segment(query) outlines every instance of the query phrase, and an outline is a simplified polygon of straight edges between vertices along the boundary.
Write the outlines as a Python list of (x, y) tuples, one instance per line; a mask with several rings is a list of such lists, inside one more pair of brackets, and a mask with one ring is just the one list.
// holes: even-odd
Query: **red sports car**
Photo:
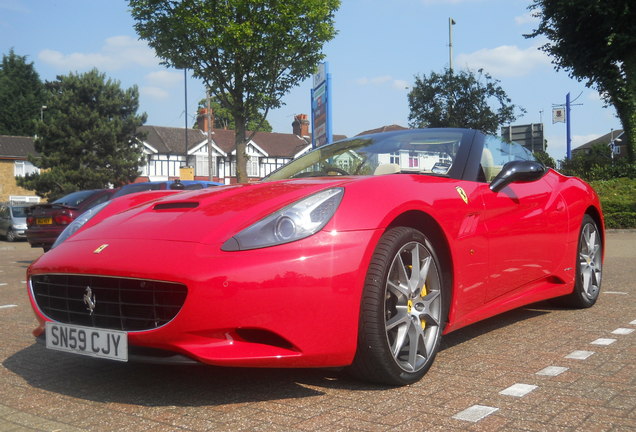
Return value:
[(443, 334), (511, 309), (556, 296), (576, 309), (593, 306), (600, 292), (605, 227), (598, 197), (586, 183), (545, 168), (523, 147), (471, 129), (429, 129), (399, 131), (356, 137), (319, 148), (299, 158), (257, 183), (182, 192), (150, 192), (117, 198), (82, 215), (60, 238), (55, 248), (32, 264), (28, 271), (28, 291), (40, 325), (33, 332), (49, 348), (108, 359), (177, 362), (193, 361), (216, 365), (256, 367), (347, 367), (357, 378), (400, 386), (419, 380), (432, 364)]

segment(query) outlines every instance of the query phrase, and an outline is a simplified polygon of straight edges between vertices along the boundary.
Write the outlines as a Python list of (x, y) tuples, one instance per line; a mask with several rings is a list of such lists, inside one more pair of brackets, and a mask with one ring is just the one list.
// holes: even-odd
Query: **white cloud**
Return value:
[(166, 70), (161, 70), (150, 73), (145, 76), (145, 80), (152, 86), (165, 87), (173, 87), (179, 84), (183, 83), (183, 72), (178, 72)]
[(171, 95), (169, 92), (162, 88), (151, 86), (147, 86), (139, 88), (140, 96), (149, 98), (155, 100), (163, 101), (169, 99)]
[(87, 70), (93, 68), (106, 71), (114, 71), (136, 66), (147, 67), (154, 67), (158, 65), (159, 61), (156, 57), (154, 51), (144, 42), (140, 41), (128, 36), (115, 36), (107, 39), (99, 52), (93, 53), (77, 53), (65, 54), (59, 51), (47, 49), (43, 50), (38, 54), (38, 58), (43, 62), (63, 71), (69, 70), (74, 71)]
[(537, 23), (539, 22), (539, 17), (534, 13), (536, 12), (528, 12), (520, 16), (518, 16), (514, 18), (515, 22), (517, 25), (521, 25)]
[(370, 77), (361, 77), (355, 81), (357, 85), (364, 86), (383, 86), (388, 85), (395, 89), (402, 90), (406, 89), (409, 85), (407, 81), (403, 80), (395, 79), (389, 75), (382, 75), (384, 76)]
[(459, 54), (456, 58), (456, 63), (460, 66), (475, 70), (482, 68), (495, 77), (507, 77), (527, 75), (533, 68), (544, 65), (550, 65), (550, 58), (536, 47), (530, 47), (526, 49), (521, 49), (516, 46), (504, 45), (491, 49), (482, 49), (472, 53), (466, 54)]

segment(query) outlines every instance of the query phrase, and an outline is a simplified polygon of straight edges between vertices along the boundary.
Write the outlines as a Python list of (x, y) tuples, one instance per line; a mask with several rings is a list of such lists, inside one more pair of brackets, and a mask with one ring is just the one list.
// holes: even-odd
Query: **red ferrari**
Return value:
[(51, 349), (121, 361), (194, 362), (225, 366), (264, 367), (347, 367), (355, 377), (398, 386), (414, 382), (423, 376), (434, 360), (442, 335), (475, 322), (530, 303), (557, 297), (573, 308), (591, 307), (598, 298), (602, 274), (604, 223), (598, 196), (585, 182), (545, 168), (523, 147), (471, 129), (427, 129), (399, 131), (356, 137), (319, 148), (295, 160), (258, 183), (182, 192), (160, 191), (134, 194), (115, 199), (82, 215), (60, 237), (54, 248), (31, 265), (28, 271), (28, 290), (39, 324), (33, 333)]

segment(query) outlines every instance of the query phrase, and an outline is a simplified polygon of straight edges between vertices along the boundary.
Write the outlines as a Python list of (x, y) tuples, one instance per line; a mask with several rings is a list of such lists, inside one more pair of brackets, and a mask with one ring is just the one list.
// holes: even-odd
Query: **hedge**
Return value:
[(605, 219), (605, 224), (606, 228), (636, 228), (636, 179), (624, 178), (619, 178), (610, 180), (600, 180), (589, 182), (599, 195)]

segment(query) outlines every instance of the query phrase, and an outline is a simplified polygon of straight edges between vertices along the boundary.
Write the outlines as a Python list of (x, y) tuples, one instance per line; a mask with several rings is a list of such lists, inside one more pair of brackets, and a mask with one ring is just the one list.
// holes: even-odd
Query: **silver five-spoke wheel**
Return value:
[(442, 330), (446, 317), (446, 296), (443, 273), (432, 242), (421, 232), (411, 228), (397, 227), (386, 232), (379, 241), (368, 269), (361, 306), (360, 320), (357, 352), (350, 370), (355, 375), (363, 379), (393, 385), (405, 385), (419, 380), (430, 367), (439, 348)]

